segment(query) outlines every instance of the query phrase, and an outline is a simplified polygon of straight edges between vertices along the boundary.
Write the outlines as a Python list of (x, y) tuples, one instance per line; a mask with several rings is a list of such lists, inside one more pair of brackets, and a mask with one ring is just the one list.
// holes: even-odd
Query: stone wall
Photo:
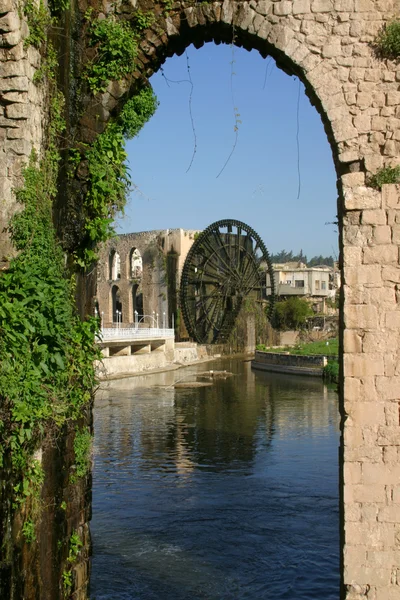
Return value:
[[(100, 252), (97, 270), (97, 287), (96, 298), (98, 302), (100, 313), (104, 312), (104, 326), (113, 322), (111, 289), (116, 285), (120, 292), (123, 308), (123, 323), (134, 323), (133, 287), (137, 286), (137, 293), (143, 293), (143, 311), (145, 315), (159, 314), (159, 327), (163, 326), (164, 312), (166, 327), (172, 327), (172, 321), (168, 322), (169, 306), (171, 290), (168, 289), (167, 263), (166, 259), (169, 253), (173, 252), (177, 257), (175, 278), (179, 288), (180, 275), (186, 256), (194, 240), (195, 230), (169, 229), (135, 233), (122, 234), (110, 240), (103, 245)], [(143, 268), (141, 276), (137, 280), (131, 277), (129, 262), (132, 249), (138, 249), (143, 259)], [(121, 263), (121, 277), (117, 280), (110, 279), (109, 257), (112, 252), (119, 252)]]
[(400, 277), (399, 252), (400, 188), (394, 185), (386, 185), (382, 194), (374, 194), (373, 199), (359, 195), (358, 200), (346, 214), (344, 225), (343, 273), (344, 277), (344, 366), (343, 490), (344, 512), (344, 580), (347, 585), (348, 600), (363, 598), (378, 600), (392, 600), (400, 597), (400, 475), (399, 458), (400, 436), (400, 328)]
[(305, 375), (322, 377), (324, 367), (327, 363), (326, 357), (322, 356), (307, 356), (276, 352), (271, 353), (260, 351), (256, 351), (254, 360), (252, 362), (252, 368), (275, 372), (301, 374)]
[(31, 46), (24, 48), (24, 41), (29, 33), (27, 23), (21, 15), (20, 4), (15, 0), (2, 0), (0, 7), (0, 262), (7, 262), (14, 251), (6, 231), (10, 218), (18, 208), (13, 191), (22, 184), (21, 170), (27, 163), (33, 147), (40, 156), (43, 145), (44, 125), (46, 122), (46, 89), (33, 83), (33, 76), (40, 63), (40, 56), (37, 50)]

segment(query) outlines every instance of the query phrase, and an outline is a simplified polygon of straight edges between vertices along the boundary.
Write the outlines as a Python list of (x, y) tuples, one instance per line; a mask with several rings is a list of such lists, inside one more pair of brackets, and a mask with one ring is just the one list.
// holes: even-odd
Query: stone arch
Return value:
[(140, 279), (142, 275), (143, 267), (143, 260), (139, 249), (134, 247), (130, 250), (129, 257), (129, 279)]
[[(384, 165), (400, 164), (400, 142), (396, 133), (400, 117), (396, 104), (400, 104), (400, 94), (395, 62), (378, 60), (372, 46), (376, 34), (395, 12), (395, 0), (293, 0), (260, 0), (237, 2), (227, 1), (188, 5), (179, 1), (165, 18), (161, 15), (147, 32), (140, 48), (137, 69), (130, 80), (110, 84), (105, 95), (88, 103), (82, 124), (82, 138), (90, 142), (105, 125), (110, 115), (117, 116), (124, 102), (160, 67), (167, 57), (181, 53), (192, 43), (198, 48), (208, 41), (234, 43), (247, 49), (256, 49), (265, 57), (270, 54), (282, 70), (301, 79), (311, 102), (320, 114), (331, 148), (337, 175), (340, 260), (342, 286), (341, 299), (341, 357), (340, 408), (342, 423), (340, 484), (341, 488), (342, 583), (341, 598), (362, 600), (370, 593), (387, 597), (396, 592), (390, 573), (398, 566), (390, 541), (382, 541), (380, 548), (389, 552), (389, 561), (382, 580), (373, 561), (375, 536), (383, 536), (388, 529), (394, 536), (396, 519), (400, 523), (400, 509), (395, 520), (389, 515), (398, 510), (386, 494), (395, 481), (390, 474), (395, 464), (396, 442), (384, 428), (399, 424), (390, 415), (395, 412), (395, 368), (399, 325), (394, 328), (390, 321), (396, 310), (395, 287), (400, 281), (397, 245), (400, 239), (394, 220), (400, 217), (400, 190), (388, 185), (382, 193), (366, 185), (368, 177)], [(374, 523), (362, 523), (373, 503)], [(376, 525), (377, 513), (382, 510), (380, 525)], [(382, 446), (391, 447), (387, 453)], [(384, 470), (383, 480), (378, 474)]]
[(139, 284), (132, 284), (132, 318), (133, 322), (138, 322), (142, 319), (144, 315), (143, 302), (143, 294), (140, 288)]
[[(104, 129), (110, 118), (118, 114), (123, 104), (169, 56), (182, 53), (189, 43), (199, 47), (206, 41), (223, 42), (258, 49), (263, 56), (271, 54), (282, 69), (301, 78), (325, 125), (337, 172), (339, 197), (338, 210), (342, 281), (341, 312), (342, 325), (341, 346), (343, 356), (340, 389), (342, 421), (341, 469), (342, 567), (342, 596), (354, 600), (397, 597), (399, 588), (395, 581), (399, 566), (396, 550), (400, 512), (398, 500), (398, 448), (400, 444), (398, 394), (400, 384), (398, 347), (400, 338), (399, 297), (400, 189), (394, 185), (384, 186), (382, 193), (366, 186), (366, 177), (384, 165), (400, 163), (399, 112), (400, 97), (398, 67), (394, 61), (377, 59), (371, 45), (378, 30), (398, 12), (398, 0), (272, 0), (189, 2), (177, 0), (168, 14), (154, 3), (157, 17), (152, 26), (144, 32), (134, 73), (126, 80), (110, 83), (106, 92), (95, 97), (84, 94), (77, 121), (69, 124), (74, 141), (91, 143)], [(45, 148), (46, 90), (34, 85), (33, 74), (40, 61), (39, 51), (23, 47), (28, 28), (15, 0), (11, 0), (4, 11), (0, 50), (2, 69), (3, 115), (1, 124), (3, 145), (1, 186), (4, 209), (0, 217), (1, 230), (9, 225), (9, 218), (17, 209), (13, 191), (20, 186), (22, 168), (34, 147), (39, 150)], [(79, 229), (78, 205), (70, 207), (71, 218), (66, 219), (62, 208), (69, 205), (60, 198), (56, 213), (57, 220), (71, 230), (71, 245), (64, 234), (63, 245), (73, 252), (75, 226)], [(147, 10), (152, 3), (140, 1), (109, 6), (120, 19), (130, 20), (139, 6)], [(84, 60), (84, 27), (73, 51), (63, 54), (64, 62), (74, 55)], [(84, 187), (85, 171), (82, 167), (77, 175), (76, 187)], [(0, 240), (1, 255), (9, 255), (10, 243)], [(66, 61), (63, 75), (67, 80), (74, 69)], [(76, 100), (72, 91), (67, 103), (69, 113)], [(89, 6), (84, 1), (78, 6), (83, 14)]]
[(120, 255), (118, 251), (114, 249), (112, 249), (109, 254), (109, 271), (108, 276), (110, 281), (115, 281), (121, 279), (121, 262)]
[(123, 307), (121, 295), (119, 287), (117, 285), (113, 285), (111, 289), (111, 305), (112, 323), (122, 323), (123, 319)]

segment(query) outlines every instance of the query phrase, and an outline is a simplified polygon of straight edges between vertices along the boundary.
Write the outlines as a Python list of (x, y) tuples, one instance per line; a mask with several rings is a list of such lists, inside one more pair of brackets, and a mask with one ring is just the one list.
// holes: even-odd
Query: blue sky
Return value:
[[(183, 56), (170, 58), (150, 80), (160, 103), (156, 113), (136, 138), (127, 143), (131, 178), (138, 190), (131, 194), (125, 217), (119, 221), (118, 232), (131, 232), (171, 228), (202, 229), (218, 219), (233, 218), (246, 222), (258, 232), (271, 253), (283, 249), (303, 252), (309, 256), (337, 254), (338, 238), (336, 226), (325, 224), (336, 220), (336, 177), (330, 147), (319, 115), (304, 93), (304, 88), (295, 77), (290, 77), (278, 69), (272, 59), (263, 59), (258, 52), (209, 43), (197, 50), (192, 45)], [(239, 115), (237, 146), (223, 172), (217, 177), (232, 150), (235, 139), (235, 108)], [(194, 148), (194, 139), (189, 108), (191, 90), (191, 107), (197, 147), (192, 165), (188, 172)], [(301, 191), (298, 199), (298, 159), (300, 170)], [(193, 88), (188, 82), (188, 62)], [(297, 122), (299, 126), (298, 138), (300, 153), (297, 149)]]

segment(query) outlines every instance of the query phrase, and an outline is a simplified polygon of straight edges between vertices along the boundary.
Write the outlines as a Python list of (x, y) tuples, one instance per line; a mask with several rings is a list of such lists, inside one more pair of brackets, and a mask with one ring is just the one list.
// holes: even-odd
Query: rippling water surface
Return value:
[[(269, 374), (251, 370), (249, 361), (226, 360), (161, 374), (115, 381), (106, 391), (99, 392), (95, 405), (95, 462), (93, 486), (93, 563), (91, 589), (91, 600), (215, 600), (339, 600), (338, 446), (339, 442), (337, 395), (318, 379)], [(197, 371), (226, 369), (235, 375), (210, 387), (191, 389), (173, 389), (173, 379), (194, 379)]]

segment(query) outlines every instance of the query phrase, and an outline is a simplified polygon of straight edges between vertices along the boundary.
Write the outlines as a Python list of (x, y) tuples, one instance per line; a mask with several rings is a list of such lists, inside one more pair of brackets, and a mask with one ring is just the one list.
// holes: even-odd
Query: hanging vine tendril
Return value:
[(188, 79), (191, 87), (189, 97), (189, 111), (192, 129), (194, 141), (193, 151), (190, 163), (186, 171), (188, 173), (193, 163), (197, 150), (197, 139), (192, 111), (193, 84), (190, 71), (189, 57), (188, 56), (187, 51), (185, 51), (185, 54), (187, 66)]
[(176, 80), (172, 80), (167, 77), (162, 67), (160, 68), (161, 74), (165, 81), (168, 87), (170, 87), (170, 83), (177, 84), (185, 83), (189, 83), (190, 87), (189, 102), (189, 112), (191, 124), (194, 140), (194, 144), (192, 156), (188, 167), (186, 173), (189, 171), (193, 163), (197, 150), (197, 137), (195, 129), (193, 116), (192, 109), (192, 99), (193, 91), (194, 87), (190, 72), (190, 67), (189, 60), (187, 52), (185, 52), (186, 59), (187, 65), (188, 79)]
[(236, 105), (235, 101), (235, 97), (233, 85), (233, 78), (236, 74), (234, 70), (235, 58), (235, 45), (236, 37), (235, 30), (235, 26), (233, 23), (233, 32), (231, 46), (232, 59), (231, 62), (231, 74), (230, 79), (231, 95), (234, 118), (235, 122), (234, 127), (235, 139), (230, 153), (223, 166), (215, 178), (219, 178), (219, 177), (225, 169), (231, 158), (236, 148), (238, 140), (239, 125), (241, 125), (240, 114)]
[(298, 86), (297, 105), (297, 109), (296, 116), (297, 120), (296, 129), (296, 135), (297, 157), (297, 161), (298, 183), (298, 187), (297, 200), (299, 200), (301, 192), (301, 183), (300, 160), (300, 143), (299, 139), (300, 127), (299, 115), (300, 111), (300, 93), (301, 83), (299, 78), (298, 81)]

